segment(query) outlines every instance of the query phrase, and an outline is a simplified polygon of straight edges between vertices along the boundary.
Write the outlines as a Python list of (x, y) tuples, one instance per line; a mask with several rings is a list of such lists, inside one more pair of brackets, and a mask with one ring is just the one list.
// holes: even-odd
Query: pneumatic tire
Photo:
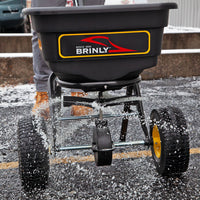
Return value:
[(31, 116), (24, 118), (20, 119), (18, 123), (18, 145), (19, 167), (19, 172), (21, 180), (22, 185), (25, 191), (29, 192), (35, 189), (45, 189), (48, 183), (49, 173), (49, 153), (48, 144), (46, 136), (46, 125), (44, 119), (37, 119)]
[(152, 156), (158, 173), (164, 176), (169, 176), (180, 175), (188, 169), (189, 161), (189, 136), (187, 131), (187, 127), (185, 118), (181, 110), (177, 108), (173, 107), (169, 107), (163, 108), (157, 110), (153, 110), (151, 113), (150, 136), (153, 142), (152, 149)]

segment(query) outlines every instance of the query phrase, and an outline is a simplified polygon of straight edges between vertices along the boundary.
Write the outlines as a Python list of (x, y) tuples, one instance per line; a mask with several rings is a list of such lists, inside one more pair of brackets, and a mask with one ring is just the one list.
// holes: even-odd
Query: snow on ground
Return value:
[[(149, 81), (142, 81), (141, 84), (142, 92), (144, 95), (144, 97), (153, 96), (172, 96), (170, 97), (177, 96), (181, 96), (190, 97), (198, 95), (198, 92), (194, 92), (200, 90), (200, 77), (190, 77), (186, 78), (179, 78), (173, 79), (174, 81), (173, 80), (174, 85), (173, 86), (170, 79), (151, 80)], [(23, 85), (19, 84), (20, 85), (12, 86), (6, 86), (0, 87), (0, 107), (13, 107), (29, 105), (34, 103), (35, 91), (35, 85), (33, 84), (27, 84)], [(165, 88), (168, 87), (169, 91), (166, 93)], [(169, 90), (170, 86), (174, 90)], [(182, 83), (183, 81), (184, 79), (184, 84)], [(119, 90), (118, 93), (119, 95)]]
[(32, 33), (0, 33), (0, 37), (23, 37), (21, 36), (25, 37), (26, 36), (27, 37), (32, 36)]
[(35, 90), (35, 86), (32, 84), (24, 84), (26, 85), (8, 86), (0, 87), (0, 107), (10, 107), (21, 106), (32, 103), (34, 102)]
[(14, 58), (18, 57), (19, 58), (24, 57), (28, 57), (32, 58), (33, 56), (33, 54), (31, 53), (0, 53), (0, 58)]
[(200, 53), (200, 49), (163, 49), (162, 51), (161, 49), (161, 54), (189, 54)]
[(167, 33), (165, 34), (170, 33), (200, 33), (200, 28), (188, 27), (177, 27), (169, 25), (169, 26), (164, 28), (164, 33)]

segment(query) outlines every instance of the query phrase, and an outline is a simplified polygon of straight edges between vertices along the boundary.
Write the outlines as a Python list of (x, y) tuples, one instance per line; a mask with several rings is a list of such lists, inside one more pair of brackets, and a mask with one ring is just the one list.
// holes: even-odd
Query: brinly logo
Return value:
[[(128, 49), (123, 47), (121, 47), (113, 43), (109, 38), (110, 37), (102, 36), (92, 36), (81, 40), (81, 42), (91, 43), (93, 44), (100, 45), (100, 47), (84, 46), (77, 46), (76, 49), (76, 54), (80, 55), (97, 54), (117, 53), (132, 52), (136, 52), (137, 50)], [(105, 42), (104, 43), (97, 40), (99, 39), (104, 39)]]

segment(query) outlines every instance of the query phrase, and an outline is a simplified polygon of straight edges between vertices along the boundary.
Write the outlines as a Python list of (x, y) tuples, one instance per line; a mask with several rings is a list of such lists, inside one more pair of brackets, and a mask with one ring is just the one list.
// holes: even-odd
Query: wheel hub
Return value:
[(154, 124), (152, 133), (153, 143), (153, 147), (155, 155), (158, 159), (161, 157), (161, 142), (160, 137), (159, 130), (156, 124), (155, 126)]

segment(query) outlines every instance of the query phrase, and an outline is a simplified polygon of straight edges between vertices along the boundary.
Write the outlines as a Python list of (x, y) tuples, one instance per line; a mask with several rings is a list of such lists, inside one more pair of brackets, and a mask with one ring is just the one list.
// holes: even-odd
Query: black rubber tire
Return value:
[(47, 141), (46, 136), (46, 125), (44, 120), (42, 119), (39, 120), (32, 116), (20, 119), (18, 123), (18, 145), (19, 167), (19, 172), (21, 180), (22, 185), (25, 191), (29, 192), (36, 189), (45, 189), (48, 183), (49, 173), (49, 150)]
[(107, 150), (105, 149), (112, 149), (112, 142), (111, 137), (109, 131), (110, 130), (106, 127), (100, 128), (95, 127), (93, 133), (93, 145), (95, 145), (97, 149), (97, 151), (94, 151), (94, 155), (96, 166), (102, 166), (111, 165), (112, 163), (112, 150), (105, 151)]
[(159, 132), (161, 143), (160, 157), (155, 155), (154, 147), (154, 141), (152, 147), (152, 154), (156, 168), (159, 174), (163, 176), (169, 176), (180, 175), (188, 169), (189, 161), (189, 136), (187, 131), (187, 127), (185, 118), (181, 110), (177, 108), (173, 107), (169, 107), (165, 108), (162, 108), (158, 110), (153, 110), (150, 117), (151, 121), (150, 128), (150, 135), (153, 142), (152, 132), (155, 125), (157, 126)]

